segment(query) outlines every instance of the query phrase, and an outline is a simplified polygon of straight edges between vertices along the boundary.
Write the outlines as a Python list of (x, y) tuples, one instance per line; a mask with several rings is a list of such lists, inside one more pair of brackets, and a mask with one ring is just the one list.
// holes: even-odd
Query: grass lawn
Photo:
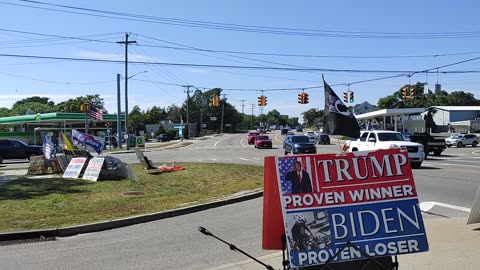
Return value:
[(211, 201), (241, 191), (263, 188), (263, 167), (258, 166), (231, 164), (220, 164), (182, 163), (177, 165), (185, 167), (184, 171), (156, 174), (150, 174), (137, 163), (132, 166), (140, 181), (134, 182), (129, 180), (93, 182), (79, 179), (67, 179), (57, 178), (35, 179), (22, 178), (0, 185), (0, 232), (62, 227), (114, 219), (129, 216), (156, 212)]

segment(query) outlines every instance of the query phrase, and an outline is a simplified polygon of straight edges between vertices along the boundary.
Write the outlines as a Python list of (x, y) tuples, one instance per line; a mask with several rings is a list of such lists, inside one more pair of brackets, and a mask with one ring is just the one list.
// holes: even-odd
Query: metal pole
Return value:
[(221, 135), (223, 133), (224, 119), (224, 111), (225, 97), (222, 101), (222, 109), (221, 122), (221, 126), (220, 131)]
[(88, 134), (88, 116), (89, 104), (84, 104), (85, 106), (85, 133)]
[(127, 150), (129, 150), (129, 140), (128, 117), (128, 44), (128, 39), (129, 35), (127, 34), (125, 34), (125, 131), (128, 136), (128, 138), (126, 142)]
[(121, 75), (119, 74), (117, 74), (117, 133), (118, 147), (121, 148), (122, 148), (122, 131), (121, 112), (121, 98), (120, 96), (121, 92), (120, 85)]
[[(129, 134), (128, 127), (128, 78), (129, 80), (128, 73), (128, 45), (132, 43), (136, 43), (136, 41), (128, 41), (129, 35), (127, 32), (125, 35), (125, 41), (116, 42), (125, 45), (125, 131), (127, 135)], [(127, 150), (129, 150), (128, 138), (127, 141)]]
[(252, 112), (251, 117), (251, 130), (253, 130), (253, 118), (254, 106), (256, 105), (252, 104), (251, 105)]

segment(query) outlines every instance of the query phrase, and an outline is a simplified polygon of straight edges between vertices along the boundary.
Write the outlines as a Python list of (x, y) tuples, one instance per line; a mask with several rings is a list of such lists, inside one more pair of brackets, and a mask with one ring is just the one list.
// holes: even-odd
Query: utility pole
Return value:
[(119, 74), (117, 74), (117, 133), (118, 147), (121, 148), (122, 148), (122, 141), (121, 114), (121, 96), (120, 98), (121, 89), (120, 85), (121, 75)]
[(252, 109), (251, 118), (251, 130), (253, 130), (253, 116), (255, 104), (251, 104), (251, 111)]
[(223, 133), (224, 119), (224, 105), (226, 101), (226, 99), (225, 94), (222, 94), (223, 98), (222, 99), (222, 108), (221, 123), (221, 127), (220, 131), (221, 135)]
[(242, 109), (242, 114), (244, 114), (244, 109), (246, 100), (240, 100)]
[(186, 130), (187, 140), (189, 137), (189, 105), (190, 95), (189, 97), (190, 92), (189, 88), (194, 86), (188, 85), (184, 86), (182, 87), (184, 87), (188, 90), (184, 91), (187, 93), (186, 110), (187, 110), (186, 115), (186, 120), (187, 126)]
[[(125, 131), (128, 136), (129, 136), (128, 125), (128, 46), (131, 44), (135, 44), (138, 42), (134, 41), (129, 41), (128, 39), (130, 35), (131, 34), (127, 33), (125, 35), (125, 41), (120, 41), (116, 43), (120, 44), (124, 44), (125, 46)], [(129, 150), (129, 145), (128, 138), (126, 142), (127, 146), (127, 150)]]

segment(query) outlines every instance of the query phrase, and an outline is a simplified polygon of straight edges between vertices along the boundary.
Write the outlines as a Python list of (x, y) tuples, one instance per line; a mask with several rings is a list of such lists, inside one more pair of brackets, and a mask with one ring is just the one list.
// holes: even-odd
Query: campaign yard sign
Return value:
[(85, 163), (87, 159), (85, 158), (80, 157), (78, 158), (72, 158), (67, 167), (62, 177), (63, 178), (78, 178)]
[(364, 259), (427, 251), (428, 247), (424, 224), (419, 207), (415, 185), (406, 149), (390, 149), (371, 152), (358, 152), (342, 154), (326, 154), (276, 157), (277, 176), (288, 249), (293, 267), (303, 267), (315, 265)]
[(88, 180), (97, 181), (98, 178), (104, 162), (104, 158), (91, 158), (89, 162), (87, 167), (83, 175), (82, 179)]

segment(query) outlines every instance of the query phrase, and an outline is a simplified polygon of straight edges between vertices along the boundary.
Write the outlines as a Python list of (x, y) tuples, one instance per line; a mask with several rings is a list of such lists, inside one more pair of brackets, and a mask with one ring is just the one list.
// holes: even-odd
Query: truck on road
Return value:
[(420, 168), (425, 158), (425, 152), (422, 144), (408, 141), (405, 139), (403, 135), (398, 132), (393, 131), (374, 130), (370, 131), (364, 131), (360, 133), (360, 138), (347, 141), (344, 147), (348, 152), (363, 151), (372, 151), (381, 149), (398, 148), (406, 148), (408, 153), (408, 157), (412, 168)]
[(409, 140), (412, 142), (416, 142), (421, 144), (424, 146), (425, 158), (426, 159), (429, 153), (433, 153), (434, 156), (440, 156), (441, 154), (447, 147), (444, 139), (440, 138), (436, 138), (428, 133), (414, 133), (409, 135)]

